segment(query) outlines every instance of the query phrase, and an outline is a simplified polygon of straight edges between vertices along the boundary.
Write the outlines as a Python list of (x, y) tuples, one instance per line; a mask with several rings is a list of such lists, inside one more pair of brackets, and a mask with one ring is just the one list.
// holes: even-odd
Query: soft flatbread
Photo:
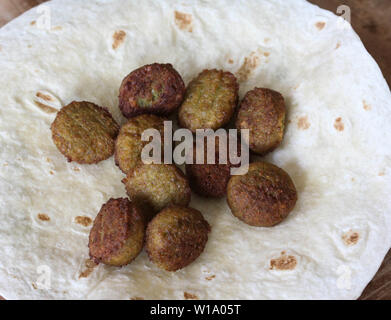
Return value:
[[(0, 294), (7, 299), (127, 299), (131, 298), (160, 299), (198, 298), (203, 299), (356, 299), (375, 273), (391, 244), (391, 145), (391, 94), (380, 70), (350, 26), (340, 18), (305, 1), (270, 0), (228, 1), (219, 0), (189, 1), (53, 0), (29, 11), (0, 30), (0, 246)], [(235, 73), (240, 81), (240, 97), (255, 87), (268, 87), (281, 92), (287, 101), (288, 121), (284, 143), (265, 159), (281, 167), (289, 173), (296, 184), (299, 199), (293, 212), (283, 223), (271, 229), (251, 227), (237, 220), (230, 212), (225, 200), (207, 200), (194, 195), (191, 205), (201, 211), (212, 227), (206, 249), (196, 261), (184, 269), (174, 273), (163, 272), (151, 263), (144, 252), (130, 265), (120, 268), (97, 265), (88, 260), (88, 234), (93, 220), (103, 203), (112, 197), (127, 196), (121, 180), (124, 176), (111, 158), (96, 165), (80, 165), (69, 163), (57, 150), (51, 139), (50, 125), (60, 107), (74, 100), (87, 100), (108, 108), (119, 123), (125, 122), (118, 108), (118, 89), (124, 76), (136, 68), (153, 62), (172, 63), (187, 82), (205, 68), (219, 68)], [(52, 18), (46, 29), (47, 14)]]

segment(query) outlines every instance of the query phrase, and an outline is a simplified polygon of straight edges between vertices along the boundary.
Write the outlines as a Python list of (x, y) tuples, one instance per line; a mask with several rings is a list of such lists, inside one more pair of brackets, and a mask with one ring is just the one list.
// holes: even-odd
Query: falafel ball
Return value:
[[(141, 137), (143, 132), (148, 129), (155, 129), (159, 131), (162, 139), (162, 149), (164, 149), (164, 122), (166, 119), (154, 115), (145, 114), (129, 119), (128, 122), (121, 127), (120, 131), (115, 143), (115, 162), (125, 174), (138, 165), (141, 161), (141, 153), (145, 145), (149, 143), (149, 141), (142, 141)], [(162, 156), (164, 153), (162, 150)]]
[(169, 206), (155, 216), (155, 217), (148, 225), (146, 233), (146, 250), (150, 260), (160, 268), (170, 271), (176, 271), (185, 267), (198, 258), (203, 251), (207, 242), (210, 229), (208, 222), (204, 219), (202, 214), (197, 210), (192, 208), (176, 206)]
[(107, 109), (98, 106), (93, 103), (84, 101), (80, 102), (74, 101), (60, 110), (51, 126), (52, 136), (53, 142), (61, 153), (67, 158), (69, 162), (74, 161), (81, 164), (90, 164), (97, 163), (108, 158), (113, 155), (114, 151), (115, 139), (119, 131), (119, 127)]
[(180, 169), (171, 164), (141, 164), (128, 173), (127, 177), (122, 180), (125, 185), (127, 193), (131, 201), (136, 203), (145, 210), (149, 209), (149, 217), (151, 217), (164, 208), (169, 205), (174, 204), (182, 206), (186, 206), (190, 203), (191, 197), (191, 191), (187, 179)]
[(204, 70), (194, 79), (190, 83), (187, 88), (184, 101), (180, 108), (178, 117), (179, 123), (182, 127), (187, 128), (194, 132), (198, 129), (211, 129), (215, 130), (224, 126), (229, 122), (233, 115), (238, 101), (238, 92), (239, 86), (236, 78), (232, 73), (214, 69), (212, 70)]
[(155, 64), (146, 65), (135, 70), (125, 77), (121, 85), (119, 93), (119, 107), (125, 117), (130, 118), (142, 114), (153, 114), (166, 116), (176, 110), (180, 105), (184, 97), (185, 89), (185, 85), (179, 73), (175, 70), (171, 64), (165, 64), (153, 63)]
[(146, 225), (146, 220), (139, 208), (133, 204), (126, 198), (112, 199), (105, 203), (102, 207), (94, 221), (89, 237), (89, 248), (90, 256), (95, 262), (115, 266), (122, 266), (127, 264), (136, 258), (143, 248)]
[(241, 103), (236, 122), (236, 127), (238, 130), (243, 129), (249, 129), (249, 147), (254, 152), (262, 155), (274, 150), (282, 141), (284, 133), (286, 109), (284, 99), (280, 93), (273, 90), (262, 88), (255, 88), (247, 93)]
[[(219, 144), (220, 139), (215, 139), (215, 164), (207, 164), (207, 143), (205, 139), (204, 144), (204, 164), (196, 164), (196, 156), (198, 152), (197, 145), (195, 142), (193, 146), (193, 164), (186, 164), (186, 174), (189, 180), (191, 189), (200, 196), (218, 198), (224, 197), (226, 195), (227, 187), (231, 174), (231, 168), (237, 167), (241, 164), (232, 164), (230, 160), (230, 147), (228, 141), (225, 149), (226, 155), (226, 164), (218, 163), (223, 160), (223, 156), (220, 156)], [(241, 153), (241, 145), (239, 140), (237, 143), (237, 150), (231, 150), (235, 152), (235, 156), (240, 157)]]
[(289, 175), (285, 171), (278, 167), (269, 163), (263, 162), (250, 163), (248, 173), (245, 175), (232, 176), (228, 184), (227, 191), (227, 202), (234, 216), (246, 223), (252, 226), (267, 227), (273, 226), (281, 222), (287, 217), (294, 207), (297, 200), (297, 194), (295, 186)]

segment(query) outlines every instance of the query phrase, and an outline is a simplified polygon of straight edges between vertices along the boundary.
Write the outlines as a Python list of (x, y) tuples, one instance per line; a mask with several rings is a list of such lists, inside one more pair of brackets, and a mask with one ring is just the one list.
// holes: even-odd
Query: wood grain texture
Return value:
[[(352, 25), (359, 34), (368, 50), (379, 64), (389, 84), (391, 83), (391, 0), (311, 0), (309, 1), (331, 11), (336, 12), (339, 5), (345, 4), (351, 8), (352, 18)], [(363, 293), (360, 299), (369, 300), (377, 300), (384, 299), (391, 300), (391, 250), (386, 257), (381, 267), (375, 277), (367, 287)], [(0, 26), (32, 7), (46, 1), (47, 0), (0, 0)]]

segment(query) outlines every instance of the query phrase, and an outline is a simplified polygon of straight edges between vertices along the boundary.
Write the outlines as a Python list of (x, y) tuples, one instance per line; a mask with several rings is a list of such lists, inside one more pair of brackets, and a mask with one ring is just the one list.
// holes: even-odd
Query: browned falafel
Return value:
[(81, 164), (90, 164), (97, 163), (108, 158), (113, 155), (114, 151), (115, 139), (119, 131), (119, 127), (107, 109), (98, 106), (93, 103), (84, 101), (80, 102), (74, 101), (67, 105), (60, 110), (51, 126), (52, 136), (53, 142), (61, 153), (70, 161), (74, 161)]
[(238, 92), (239, 86), (235, 77), (232, 73), (214, 69), (212, 70), (204, 70), (194, 79), (190, 83), (187, 88), (185, 98), (179, 110), (178, 119), (181, 126), (189, 129), (194, 132), (198, 129), (211, 129), (215, 130), (224, 126), (229, 122), (233, 115), (238, 101)]
[[(164, 121), (167, 119), (150, 114), (144, 114), (139, 116), (129, 119), (127, 123), (122, 126), (115, 143), (115, 162), (125, 174), (138, 165), (141, 161), (141, 153), (145, 145), (149, 143), (149, 141), (142, 141), (141, 137), (143, 132), (148, 129), (155, 129), (159, 131), (162, 141), (162, 150), (164, 147)], [(164, 153), (162, 152), (162, 158)]]
[(280, 93), (273, 90), (262, 88), (255, 88), (247, 93), (241, 103), (236, 122), (237, 129), (249, 129), (249, 147), (254, 152), (262, 155), (274, 150), (282, 141), (284, 133), (286, 108), (283, 96)]
[(197, 148), (195, 142), (193, 146), (193, 164), (186, 164), (186, 174), (189, 180), (190, 186), (193, 191), (202, 196), (220, 198), (225, 196), (226, 194), (228, 182), (231, 176), (231, 168), (239, 167), (240, 163), (236, 164), (232, 164), (230, 160), (230, 151), (234, 152), (236, 157), (240, 157), (241, 153), (241, 145), (239, 140), (237, 143), (237, 150), (231, 150), (228, 141), (225, 149), (226, 157), (226, 164), (218, 163), (223, 160), (223, 156), (220, 155), (219, 144), (220, 139), (215, 139), (215, 164), (207, 164), (207, 143), (205, 138), (204, 145), (204, 164), (196, 164), (196, 160)]
[(233, 215), (249, 225), (263, 227), (271, 227), (283, 221), (289, 214), (295, 206), (297, 199), (297, 192), (294, 184), (291, 178), (285, 171), (278, 167), (269, 163), (263, 162), (250, 163), (247, 175), (237, 176), (232, 176), (228, 184), (227, 191), (227, 201)]
[(89, 237), (89, 250), (91, 259), (98, 263), (102, 263), (115, 266), (122, 266), (127, 264), (134, 260), (141, 251), (143, 247), (146, 225), (146, 220), (139, 208), (126, 198), (112, 199), (105, 203), (102, 207), (94, 221)]
[(171, 164), (140, 164), (128, 173), (127, 177), (122, 180), (125, 185), (128, 195), (132, 202), (134, 202), (150, 212), (149, 218), (167, 206), (172, 204), (186, 206), (190, 203), (191, 197), (191, 191), (187, 179), (180, 169)]
[(155, 64), (146, 65), (135, 70), (125, 77), (121, 85), (119, 93), (119, 107), (125, 117), (129, 118), (146, 113), (166, 116), (176, 110), (180, 105), (184, 97), (185, 89), (185, 85), (179, 73), (175, 70), (171, 64), (165, 64), (153, 63)]
[(146, 235), (146, 250), (151, 261), (159, 267), (168, 271), (176, 271), (185, 267), (198, 258), (203, 251), (207, 242), (210, 229), (208, 222), (204, 219), (202, 214), (197, 210), (192, 208), (176, 206), (169, 206), (155, 216), (155, 218), (148, 224)]

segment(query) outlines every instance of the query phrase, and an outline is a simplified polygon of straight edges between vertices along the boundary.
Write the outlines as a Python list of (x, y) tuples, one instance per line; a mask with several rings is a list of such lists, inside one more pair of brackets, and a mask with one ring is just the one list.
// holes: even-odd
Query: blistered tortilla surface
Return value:
[[(379, 69), (349, 25), (336, 16), (304, 1), (269, 0), (227, 1), (219, 0), (189, 1), (53, 0), (29, 11), (0, 30), (0, 294), (7, 299), (99, 299), (181, 299), (188, 298), (211, 299), (350, 299), (357, 298), (375, 273), (391, 244), (391, 145), (391, 94)], [(192, 206), (202, 211), (212, 228), (205, 251), (194, 263), (179, 272), (171, 273), (160, 270), (151, 263), (144, 252), (130, 265), (120, 268), (97, 265), (88, 260), (88, 235), (92, 222), (103, 203), (112, 197), (127, 196), (121, 180), (124, 176), (111, 158), (96, 165), (69, 164), (51, 141), (50, 125), (60, 107), (74, 100), (87, 100), (108, 108), (119, 123), (125, 122), (118, 108), (118, 89), (122, 80), (131, 70), (153, 62), (170, 63), (183, 75), (186, 84), (204, 68), (217, 68), (233, 72), (240, 81), (240, 97), (255, 87), (268, 87), (281, 92), (286, 100), (288, 113), (286, 133), (282, 145), (265, 159), (281, 167), (290, 174), (298, 189), (298, 202), (293, 212), (283, 223), (271, 229), (251, 227), (237, 220), (230, 212), (225, 200), (208, 200), (193, 196)]]

